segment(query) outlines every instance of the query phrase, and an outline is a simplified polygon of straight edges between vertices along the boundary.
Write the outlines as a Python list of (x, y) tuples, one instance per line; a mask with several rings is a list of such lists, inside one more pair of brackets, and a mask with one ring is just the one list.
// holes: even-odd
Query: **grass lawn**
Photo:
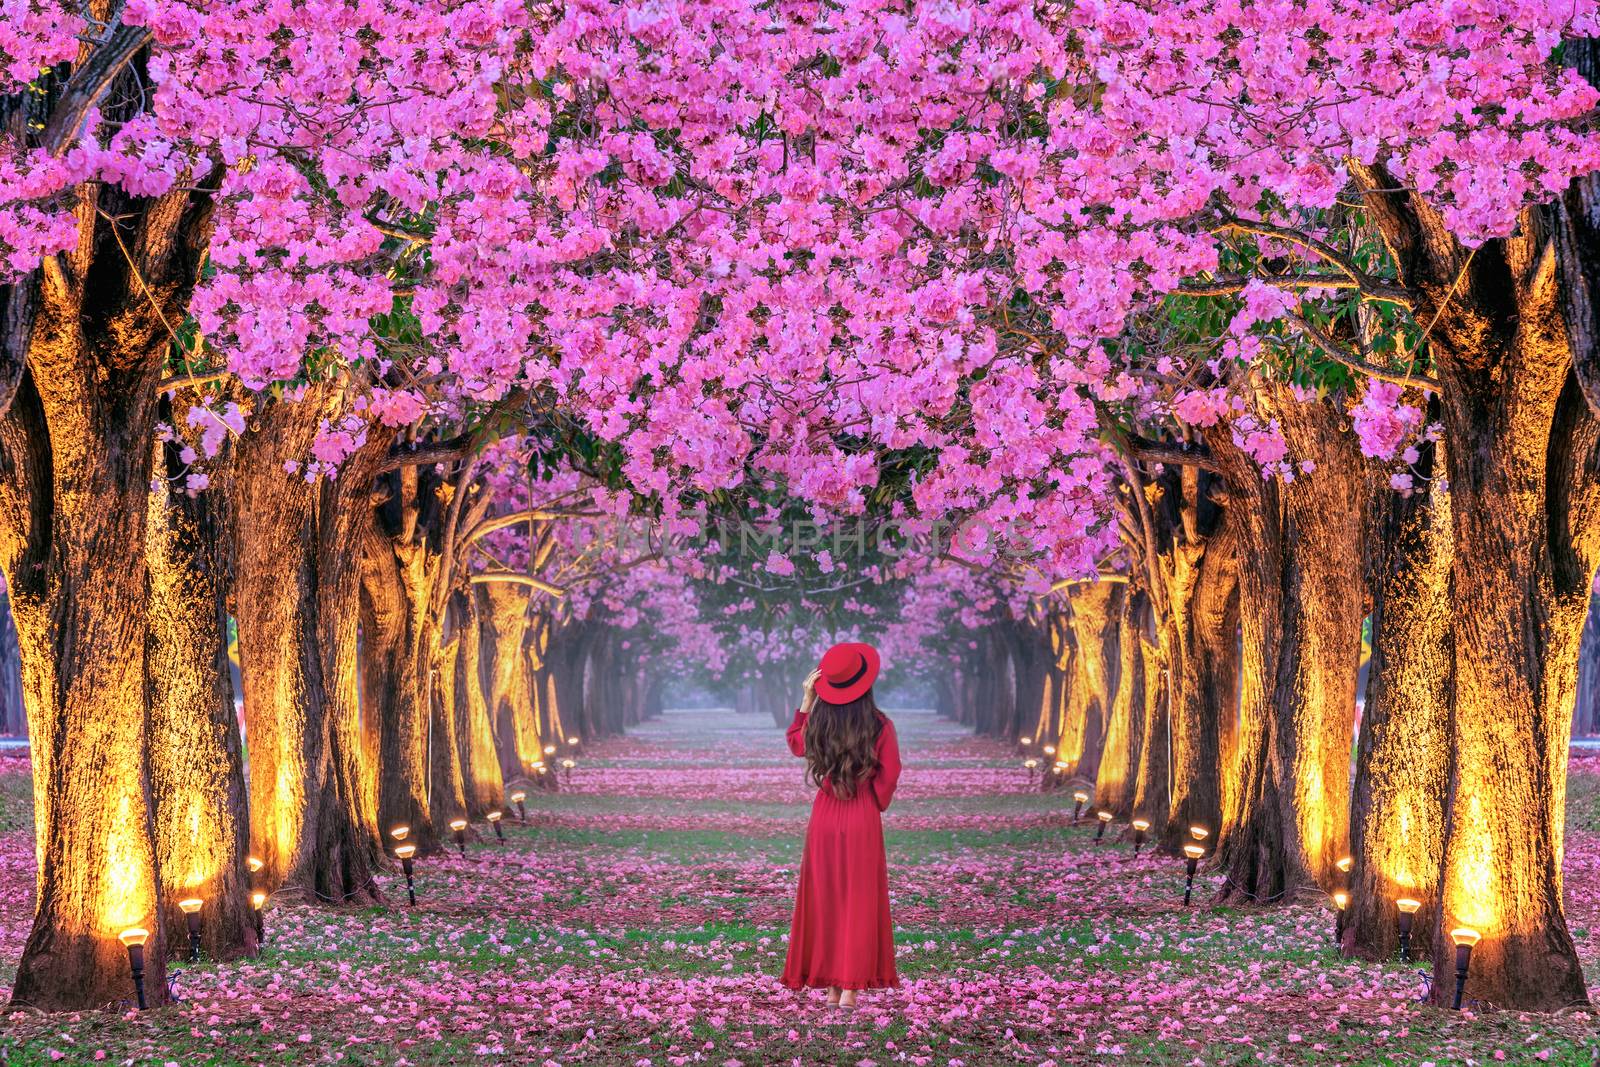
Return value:
[[(921, 713), (897, 718), (908, 770), (886, 823), (900, 989), (869, 994), (852, 1016), (828, 1010), (820, 993), (798, 995), (778, 985), (809, 797), (769, 718), (675, 712), (630, 736), (587, 752), (567, 792), (531, 797), (529, 825), (508, 827), (509, 846), (477, 841), (466, 859), (446, 855), (418, 862), (419, 908), (314, 909), (286, 897), (270, 904), (268, 949), (257, 959), (184, 968), (173, 982), (180, 1004), (141, 1015), (119, 1005), (67, 1017), (15, 1011), (0, 1017), (0, 1063), (13, 1064), (759, 1064), (1341, 1064), (1596, 1063), (1600, 1044), (1590, 1012), (1531, 1017), (1487, 1010), (1448, 1013), (1417, 1003), (1425, 979), (1415, 968), (1344, 961), (1329, 947), (1330, 912), (1313, 902), (1266, 910), (1209, 907), (1215, 879), (1204, 875), (1194, 908), (1182, 908), (1182, 863), (1092, 841), (1092, 828), (1070, 826), (1070, 799), (1033, 793), (1014, 756)], [(28, 928), (33, 867), (26, 763), (0, 759), (0, 980), (8, 983)], [(1572, 925), (1593, 984), (1600, 961), (1595, 900), (1600, 899), (1600, 756), (1573, 761), (1567, 891)]]

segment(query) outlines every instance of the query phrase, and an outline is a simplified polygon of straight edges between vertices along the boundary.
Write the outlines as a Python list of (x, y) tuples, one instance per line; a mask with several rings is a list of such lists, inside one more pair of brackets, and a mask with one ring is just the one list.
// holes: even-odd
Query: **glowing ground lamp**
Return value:
[(391, 836), (396, 842), (404, 841), (408, 836), (411, 828), (407, 825), (398, 825), (391, 829)]
[(1038, 759), (1030, 758), (1024, 761), (1024, 767), (1028, 770), (1030, 787), (1034, 780), (1036, 770), (1038, 766)]
[(545, 755), (549, 756), (555, 754), (557, 750), (556, 745), (546, 745), (543, 750)]
[(1136, 860), (1146, 839), (1146, 834), (1150, 826), (1149, 821), (1142, 819), (1136, 819), (1131, 823), (1135, 832), (1133, 842), (1133, 855)]
[(1399, 954), (1401, 962), (1410, 962), (1410, 939), (1415, 915), (1421, 905), (1419, 901), (1409, 898), (1401, 898), (1395, 902), (1398, 910)]
[(194, 962), (199, 958), (201, 943), (201, 917), (200, 913), (204, 902), (199, 898), (189, 898), (179, 902), (179, 906), (184, 915), (190, 944), (189, 961)]
[(268, 896), (264, 891), (256, 890), (251, 893), (251, 902), (254, 913), (255, 930), (257, 935), (258, 945), (264, 942), (264, 905)]
[(565, 780), (570, 787), (573, 771), (577, 762), (571, 758), (564, 758), (561, 762), (561, 766), (565, 774)]
[(466, 855), (466, 837), (465, 832), (468, 825), (467, 820), (458, 818), (450, 822), (449, 826), (453, 833), (454, 838), (463, 859)]
[(501, 821), (504, 813), (497, 810), (487, 813), (486, 818), (490, 823), (501, 846), (504, 846), (506, 839), (501, 826)]
[(247, 866), (249, 871), (252, 876), (259, 874), (264, 867), (264, 861), (254, 855), (247, 857)]
[(1208, 828), (1198, 825), (1190, 825), (1189, 832), (1194, 841), (1198, 842), (1202, 842), (1209, 836), (1210, 832)]
[(1203, 857), (1205, 850), (1203, 846), (1191, 843), (1184, 846), (1184, 851), (1186, 858), (1186, 885), (1184, 897), (1184, 907), (1191, 906), (1192, 892), (1197, 871), (1199, 860)]
[(1045, 745), (1042, 750), (1044, 754), (1053, 756), (1056, 751), (1056, 747), (1053, 745)]
[(1075, 808), (1073, 814), (1073, 825), (1078, 824), (1080, 820), (1082, 809), (1089, 799), (1089, 795), (1085, 791), (1079, 790), (1074, 792)]
[(395, 850), (395, 856), (400, 859), (407, 886), (410, 905), (414, 907), (417, 903), (413, 880), (414, 868), (414, 859), (416, 852), (416, 845), (399, 845)]
[(1106, 829), (1114, 817), (1110, 811), (1100, 810), (1095, 813), (1099, 823), (1094, 840), (1097, 845), (1102, 841)]
[(1032, 745), (1034, 740), (1030, 735), (1019, 739), (1022, 746), (1026, 747)]
[(580, 743), (580, 737), (573, 736), (566, 739), (569, 747), (576, 748)]
[(1069, 766), (1067, 762), (1063, 760), (1056, 760), (1052, 768), (1053, 774), (1059, 777), (1066, 774)]
[(1333, 892), (1332, 899), (1336, 910), (1333, 939), (1337, 943), (1341, 942), (1343, 930), (1346, 919), (1346, 912), (1350, 898), (1349, 894), (1342, 890)]
[(137, 926), (122, 931), (119, 935), (119, 940), (127, 950), (131, 974), (135, 988), (137, 1004), (140, 1010), (147, 1010), (147, 1005), (144, 982), (144, 947), (148, 937), (148, 931)]
[(521, 791), (511, 793), (510, 799), (516, 806), (518, 811), (519, 821), (525, 825), (527, 821), (525, 805), (526, 793)]
[(1465, 986), (1469, 972), (1470, 960), (1473, 948), (1479, 942), (1481, 935), (1473, 929), (1463, 927), (1451, 930), (1451, 937), (1456, 949), (1455, 964), (1455, 986), (1452, 1003), (1453, 1010), (1460, 1010)]

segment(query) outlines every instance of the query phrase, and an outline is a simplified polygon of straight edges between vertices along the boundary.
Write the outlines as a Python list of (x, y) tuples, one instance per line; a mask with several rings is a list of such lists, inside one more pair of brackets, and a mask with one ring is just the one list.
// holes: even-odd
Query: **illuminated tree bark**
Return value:
[(431, 734), (429, 746), (431, 780), (430, 799), (432, 821), (435, 826), (447, 826), (452, 819), (468, 816), (461, 734), (458, 728), (457, 670), (461, 644), (460, 631), (451, 629), (434, 658), (435, 675), (431, 689)]
[(266, 885), (295, 889), (316, 900), (333, 903), (379, 899), (371, 876), (381, 860), (372, 798), (373, 774), (363, 758), (354, 676), (356, 590), (351, 562), (351, 520), (363, 513), (373, 465), (387, 450), (389, 439), (376, 431), (333, 483), (316, 487), (283, 466), (306, 457), (320, 421), (338, 410), (337, 390), (315, 386), (302, 401), (261, 408), (237, 443), (233, 487), (234, 598), (250, 769), (251, 850), (264, 860)]
[(1141, 623), (1148, 611), (1148, 599), (1141, 589), (1130, 587), (1118, 620), (1118, 683), (1108, 722), (1105, 743), (1092, 798), (1096, 807), (1109, 810), (1122, 820), (1132, 817), (1137, 786), (1137, 761), (1143, 742), (1146, 687)]
[(497, 583), (484, 586), (487, 611), (484, 618), (483, 646), (491, 680), (488, 703), (497, 739), (502, 774), (506, 782), (536, 782), (541, 785), (547, 784), (548, 776), (538, 773), (543, 765), (542, 746), (522, 647), (528, 624), (528, 595), (521, 587)]
[(1137, 779), (1134, 798), (1134, 813), (1156, 825), (1162, 825), (1168, 820), (1171, 792), (1170, 769), (1171, 741), (1167, 705), (1169, 686), (1164, 675), (1163, 659), (1157, 646), (1141, 637), (1141, 655), (1144, 665), (1145, 684), (1144, 715), (1137, 764)]
[(1176, 854), (1190, 838), (1189, 827), (1199, 824), (1216, 833), (1221, 825), (1223, 784), (1222, 742), (1224, 719), (1232, 716), (1239, 668), (1237, 633), (1239, 622), (1237, 563), (1238, 525), (1212, 495), (1220, 486), (1215, 476), (1187, 465), (1163, 478), (1164, 494), (1159, 514), (1166, 543), (1162, 557), (1172, 644), (1165, 649), (1169, 665), (1173, 796), (1169, 817), (1160, 834), (1165, 849)]
[[(227, 959), (256, 952), (256, 941), (246, 861), (249, 828), (245, 778), (227, 654), (225, 530), (218, 487), (193, 496), (168, 490), (150, 493), (147, 554), (149, 570), (149, 632), (146, 667), (149, 716), (149, 760), (154, 809), (154, 836), (169, 951), (182, 956), (189, 940), (178, 901), (192, 897), (202, 898), (203, 948), (210, 959)], [(167, 477), (181, 480), (183, 464), (177, 459), (177, 444), (157, 445), (157, 459)]]
[(1106, 720), (1117, 686), (1116, 667), (1119, 659), (1116, 644), (1123, 586), (1111, 582), (1097, 582), (1078, 587), (1070, 596), (1071, 612), (1070, 624), (1077, 653), (1072, 683), (1075, 688), (1073, 711), (1069, 718), (1067, 732), (1058, 751), (1059, 758), (1068, 762), (1068, 774), (1091, 782), (1097, 776), (1106, 727)]
[(505, 791), (493, 727), (484, 693), (481, 644), (482, 628), (478, 613), (473, 606), (483, 594), (478, 589), (456, 595), (460, 649), (455, 666), (455, 691), (465, 795), (470, 817), (475, 818), (505, 807)]
[(423, 855), (437, 848), (438, 836), (429, 800), (429, 750), (432, 704), (426, 683), (433, 650), (429, 642), (436, 633), (422, 614), (437, 562), (428, 559), (427, 545), (416, 543), (410, 533), (432, 516), (413, 514), (406, 504), (416, 499), (427, 509), (434, 498), (425, 488), (419, 499), (416, 467), (398, 472), (404, 502), (388, 499), (399, 514), (380, 527), (376, 522), (363, 532), (361, 546), (361, 707), (376, 723), (378, 746), (378, 820), (381, 827), (410, 826), (412, 841)]
[[(1396, 190), (1391, 176), (1376, 168), (1356, 168), (1373, 219), (1398, 267), (1399, 280), (1416, 294), (1415, 316), (1435, 324), (1428, 340), (1440, 386), (1455, 554), (1450, 577), (1450, 612), (1455, 660), (1451, 726), (1455, 744), (1446, 805), (1444, 868), (1434, 950), (1436, 997), (1453, 992), (1450, 929), (1461, 924), (1481, 932), (1466, 995), (1510, 1009), (1551, 1009), (1584, 1000), (1584, 982), (1562, 911), (1562, 860), (1567, 753), (1578, 649), (1600, 545), (1599, 423), (1585, 398), (1600, 399), (1600, 318), (1593, 269), (1600, 258), (1600, 182), (1592, 177), (1575, 183), (1551, 209), (1525, 211), (1516, 236), (1467, 250), (1452, 238), (1442, 219), (1420, 198)], [(1573, 41), (1567, 57), (1595, 79), (1594, 43)]]
[[(1350, 895), (1342, 946), (1347, 954), (1372, 959), (1393, 958), (1398, 946), (1396, 900), (1405, 896), (1421, 902), (1415, 929), (1426, 932), (1435, 928), (1444, 846), (1444, 816), (1452, 742), (1450, 716), (1453, 665), (1449, 586), (1452, 561), (1449, 496), (1434, 483), (1432, 491), (1405, 497), (1385, 489), (1380, 494), (1372, 541), (1372, 657), (1352, 797)], [(1418, 467), (1431, 477), (1432, 445)]]
[[(197, 175), (180, 190), (154, 199), (136, 199), (96, 182), (77, 190), (78, 242), (23, 280), (0, 288), (0, 412), (9, 411), (0, 430), (0, 560), (12, 599), (33, 754), (38, 875), (35, 920), (16, 973), (14, 1000), (45, 1009), (93, 1008), (130, 998), (126, 958), (117, 931), (138, 924), (152, 933), (146, 968), (154, 1001), (164, 1002), (164, 937), (156, 907), (157, 877), (146, 748), (145, 671), (147, 624), (145, 533), (157, 384), (171, 339), (166, 322), (182, 321), (210, 224), (207, 176)], [(57, 81), (43, 94), (16, 94), (0, 103), (0, 122), (20, 139), (39, 127), (61, 128), (49, 109), (100, 106), (106, 122), (124, 120), (127, 105), (99, 99), (108, 86), (118, 99), (137, 100), (131, 67), (142, 64), (144, 35), (127, 30), (79, 57), (84, 66), (99, 66), (92, 85)]]
[(1346, 852), (1349, 821), (1349, 763), (1363, 606), (1361, 575), (1364, 523), (1358, 506), (1366, 476), (1357, 447), (1331, 403), (1297, 401), (1284, 386), (1263, 382), (1255, 390), (1262, 417), (1278, 419), (1294, 459), (1316, 465), (1287, 483), (1263, 480), (1223, 431), (1212, 435), (1212, 450), (1231, 467), (1230, 501), (1239, 500), (1241, 524), (1240, 595), (1244, 666), (1238, 766), (1242, 773), (1239, 823), (1224, 824), (1218, 849), (1229, 876), (1222, 895), (1271, 904), (1304, 889), (1333, 885), (1336, 861)]

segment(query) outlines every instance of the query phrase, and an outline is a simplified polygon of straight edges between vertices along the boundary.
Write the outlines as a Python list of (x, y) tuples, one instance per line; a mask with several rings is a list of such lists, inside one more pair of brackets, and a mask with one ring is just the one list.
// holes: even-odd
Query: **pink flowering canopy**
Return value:
[[(1600, 140), (1579, 125), (1597, 94), (1551, 58), (1562, 36), (1600, 32), (1594, 0), (1418, 4), (1384, 0), (1019, 3), (577, 2), (560, 6), (499, 0), (330, 2), (133, 0), (120, 17), (152, 35), (149, 106), (114, 124), (91, 112), (79, 127), (8, 142), (0, 162), (0, 263), (14, 277), (73, 240), (70, 189), (96, 179), (148, 196), (187, 186), (215, 188), (218, 211), (208, 270), (191, 306), (206, 349), (254, 387), (360, 367), (377, 386), (359, 414), (327, 428), (313, 470), (331, 470), (359, 439), (362, 417), (398, 425), (524, 390), (557, 403), (619, 452), (629, 493), (655, 500), (669, 525), (704, 495), (768, 481), (824, 513), (861, 514), (891, 457), (920, 457), (902, 504), (911, 522), (970, 517), (994, 532), (968, 562), (1020, 555), (1032, 587), (1091, 573), (1116, 544), (1106, 420), (1170, 413), (1192, 424), (1243, 414), (1229, 395), (1190, 388), (1160, 399), (1150, 382), (1171, 376), (1114, 340), (1187, 279), (1224, 274), (1241, 225), (1266, 250), (1265, 225), (1316, 233), (1347, 189), (1347, 160), (1376, 161), (1430, 197), (1467, 244), (1510, 232), (1517, 212), (1600, 165)], [(5, 88), (51, 87), (52, 68), (110, 31), (85, 23), (77, 5), (25, 0), (0, 32)], [(1248, 362), (1304, 295), (1254, 281), (1242, 287), (1220, 356)], [(1356, 420), (1371, 455), (1400, 453), (1421, 422), (1398, 393), (1371, 389)], [(1274, 428), (1240, 420), (1238, 437), (1269, 473), (1294, 473)]]

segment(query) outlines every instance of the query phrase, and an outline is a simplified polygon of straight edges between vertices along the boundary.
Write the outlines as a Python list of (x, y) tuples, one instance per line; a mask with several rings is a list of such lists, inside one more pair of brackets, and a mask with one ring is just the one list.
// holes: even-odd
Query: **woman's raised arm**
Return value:
[(787, 729), (786, 737), (791, 752), (798, 757), (804, 757), (804, 735), (808, 714), (804, 709), (797, 709), (792, 722)]

